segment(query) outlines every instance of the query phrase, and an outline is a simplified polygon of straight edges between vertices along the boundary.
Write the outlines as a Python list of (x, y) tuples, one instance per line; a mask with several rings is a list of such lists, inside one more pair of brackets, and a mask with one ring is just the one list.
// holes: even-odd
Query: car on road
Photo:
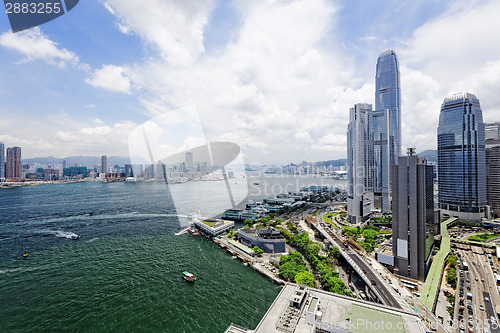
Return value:
[(478, 281), (478, 277), (475, 277), (475, 281)]
[(485, 281), (484, 278), (481, 278), (481, 282), (484, 282)]
[(489, 302), (490, 301), (488, 297), (486, 297), (483, 299), (487, 302)]
[(479, 309), (482, 311), (484, 311), (484, 306), (483, 305), (479, 305)]

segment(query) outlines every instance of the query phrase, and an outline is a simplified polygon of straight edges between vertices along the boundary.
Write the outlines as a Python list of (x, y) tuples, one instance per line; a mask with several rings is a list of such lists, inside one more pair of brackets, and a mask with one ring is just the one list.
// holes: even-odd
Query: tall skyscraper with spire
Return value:
[(377, 61), (375, 81), (376, 85), (375, 98), (375, 110), (371, 111), (371, 104), (357, 104), (350, 111), (350, 122), (348, 126), (348, 178), (350, 191), (348, 195), (348, 214), (351, 222), (358, 223), (366, 218), (366, 213), (369, 207), (367, 201), (371, 202), (371, 207), (387, 213), (391, 210), (390, 194), (391, 190), (391, 165), (396, 165), (400, 154), (400, 125), (401, 121), (400, 112), (400, 82), (398, 61), (394, 50), (388, 50), (381, 53)]
[(376, 70), (376, 75), (375, 110), (389, 110), (389, 136), (390, 142), (388, 143), (390, 152), (390, 165), (397, 164), (398, 157), (401, 155), (401, 114), (400, 110), (401, 104), (400, 77), (398, 60), (394, 50), (390, 49), (381, 53), (377, 61)]

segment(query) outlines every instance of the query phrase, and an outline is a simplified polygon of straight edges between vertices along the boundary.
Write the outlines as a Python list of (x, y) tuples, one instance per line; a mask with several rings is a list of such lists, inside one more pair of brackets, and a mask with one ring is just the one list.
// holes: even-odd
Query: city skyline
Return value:
[[(401, 108), (406, 112), (401, 118), (402, 147), (415, 146), (422, 150), (435, 149), (439, 106), (443, 97), (458, 91), (474, 91), (482, 102), (486, 122), (497, 121), (499, 98), (495, 91), (500, 75), (500, 46), (489, 42), (499, 29), (496, 18), (500, 12), (500, 5), (492, 1), (479, 2), (453, 1), (425, 4), (373, 2), (368, 5), (355, 2), (329, 1), (299, 1), (249, 4), (212, 2), (189, 6), (181, 2), (155, 3), (149, 8), (139, 10), (140, 2), (96, 1), (82, 3), (62, 18), (16, 35), (9, 32), (8, 19), (0, 20), (0, 36), (3, 102), (1, 109), (0, 139), (10, 146), (24, 146), (23, 155), (27, 157), (85, 155), (126, 155), (128, 133), (148, 119), (163, 112), (195, 104), (208, 138), (238, 143), (243, 149), (246, 162), (279, 163), (294, 160), (325, 160), (345, 157), (345, 130), (348, 120), (347, 111), (355, 101), (374, 104), (375, 58), (383, 50), (391, 48), (397, 52), (401, 65)], [(151, 17), (165, 17), (155, 24)], [(464, 38), (469, 43), (457, 43)]]

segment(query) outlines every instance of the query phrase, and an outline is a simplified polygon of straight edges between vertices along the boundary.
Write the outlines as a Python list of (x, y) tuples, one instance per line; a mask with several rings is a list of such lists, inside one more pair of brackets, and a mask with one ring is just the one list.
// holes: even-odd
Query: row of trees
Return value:
[[(308, 234), (306, 233), (297, 234), (286, 230), (280, 227), (280, 231), (286, 239), (288, 244), (298, 250), (306, 259), (310, 264), (313, 270), (320, 275), (320, 280), (325, 290), (344, 295), (353, 296), (349, 289), (338, 276), (338, 273), (334, 272), (327, 261), (327, 257), (319, 255), (320, 250), (321, 250), (323, 246), (310, 240)], [(328, 251), (332, 256), (339, 255), (340, 251), (336, 254), (335, 250)]]
[(448, 267), (446, 270), (447, 274), (446, 279), (448, 284), (449, 284), (454, 288), (456, 288), (457, 284), (457, 273), (456, 269), (457, 259), (454, 255), (449, 255), (447, 261)]

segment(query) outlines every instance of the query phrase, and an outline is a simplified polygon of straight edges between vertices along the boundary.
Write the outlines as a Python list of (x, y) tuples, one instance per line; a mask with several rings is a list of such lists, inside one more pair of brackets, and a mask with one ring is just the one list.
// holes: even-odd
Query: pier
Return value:
[(248, 254), (240, 248), (230, 243), (227, 239), (221, 238), (214, 238), (213, 240), (215, 244), (216, 244), (239, 259), (258, 272), (270, 280), (279, 285), (284, 285), (286, 282), (265, 268), (264, 264), (265, 264), (264, 260), (257, 257), (254, 257)]

